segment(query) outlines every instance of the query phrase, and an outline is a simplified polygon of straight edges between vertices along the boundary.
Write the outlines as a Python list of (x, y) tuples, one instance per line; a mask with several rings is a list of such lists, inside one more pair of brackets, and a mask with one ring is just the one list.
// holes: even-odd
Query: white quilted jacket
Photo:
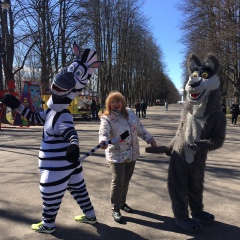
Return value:
[(107, 141), (113, 138), (119, 137), (123, 133), (127, 130), (129, 131), (129, 137), (119, 142), (113, 144), (109, 144), (107, 149), (105, 151), (106, 159), (110, 162), (118, 163), (125, 162), (136, 161), (140, 155), (139, 146), (138, 136), (148, 143), (150, 143), (153, 139), (151, 135), (144, 127), (140, 122), (139, 119), (131, 109), (127, 109), (129, 114), (129, 116), (126, 120), (121, 113), (117, 113), (112, 111), (110, 115), (107, 116), (105, 115), (101, 117), (101, 122), (99, 132), (99, 143), (103, 141)]

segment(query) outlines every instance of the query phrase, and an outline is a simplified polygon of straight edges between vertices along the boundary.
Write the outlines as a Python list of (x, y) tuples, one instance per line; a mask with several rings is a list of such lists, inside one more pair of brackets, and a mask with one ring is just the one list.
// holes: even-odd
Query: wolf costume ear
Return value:
[(205, 59), (204, 64), (206, 67), (210, 67), (215, 73), (216, 75), (219, 72), (220, 66), (219, 62), (215, 55), (211, 53), (209, 53)]
[(191, 73), (197, 68), (201, 65), (201, 61), (200, 61), (198, 56), (196, 54), (192, 53), (191, 53), (188, 60), (188, 64), (189, 72)]

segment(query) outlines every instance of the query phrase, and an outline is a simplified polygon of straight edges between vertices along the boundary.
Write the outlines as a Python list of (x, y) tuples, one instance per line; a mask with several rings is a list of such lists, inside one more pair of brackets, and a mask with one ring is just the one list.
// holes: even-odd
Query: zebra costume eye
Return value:
[(84, 71), (83, 64), (78, 62), (75, 62), (71, 64), (68, 68), (68, 72), (72, 72), (77, 79), (80, 80), (84, 77), (84, 74), (88, 71)]
[(83, 75), (83, 71), (80, 69), (78, 69), (74, 74), (78, 77), (82, 76)]
[(68, 71), (73, 72), (74, 72), (75, 66), (73, 64), (69, 66)]

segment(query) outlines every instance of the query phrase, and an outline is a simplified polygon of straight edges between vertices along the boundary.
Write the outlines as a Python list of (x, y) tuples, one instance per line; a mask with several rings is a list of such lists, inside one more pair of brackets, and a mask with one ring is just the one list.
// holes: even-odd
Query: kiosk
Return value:
[[(21, 104), (30, 109), (34, 112), (39, 112), (43, 110), (42, 100), (41, 96), (40, 85), (39, 83), (29, 82), (25, 81), (20, 100)], [(13, 125), (25, 126), (36, 125), (35, 123), (31, 122), (30, 122), (25, 119), (18, 113), (16, 113), (15, 116), (14, 120)]]

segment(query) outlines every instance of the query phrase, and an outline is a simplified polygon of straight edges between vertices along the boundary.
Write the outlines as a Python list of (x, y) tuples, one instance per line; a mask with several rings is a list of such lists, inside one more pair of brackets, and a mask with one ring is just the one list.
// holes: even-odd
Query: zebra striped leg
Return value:
[(42, 221), (43, 225), (44, 225), (51, 228), (55, 226), (55, 220), (63, 197), (67, 187), (68, 181), (70, 177), (73, 170), (63, 171), (58, 171), (43, 170), (41, 171), (40, 188), (41, 195), (43, 202), (43, 206)]
[(88, 217), (95, 217), (95, 212), (88, 194), (84, 180), (82, 167), (76, 169), (75, 170), (72, 174), (69, 180), (68, 186), (67, 190), (68, 189), (71, 194), (77, 202), (80, 207), (85, 215)]

